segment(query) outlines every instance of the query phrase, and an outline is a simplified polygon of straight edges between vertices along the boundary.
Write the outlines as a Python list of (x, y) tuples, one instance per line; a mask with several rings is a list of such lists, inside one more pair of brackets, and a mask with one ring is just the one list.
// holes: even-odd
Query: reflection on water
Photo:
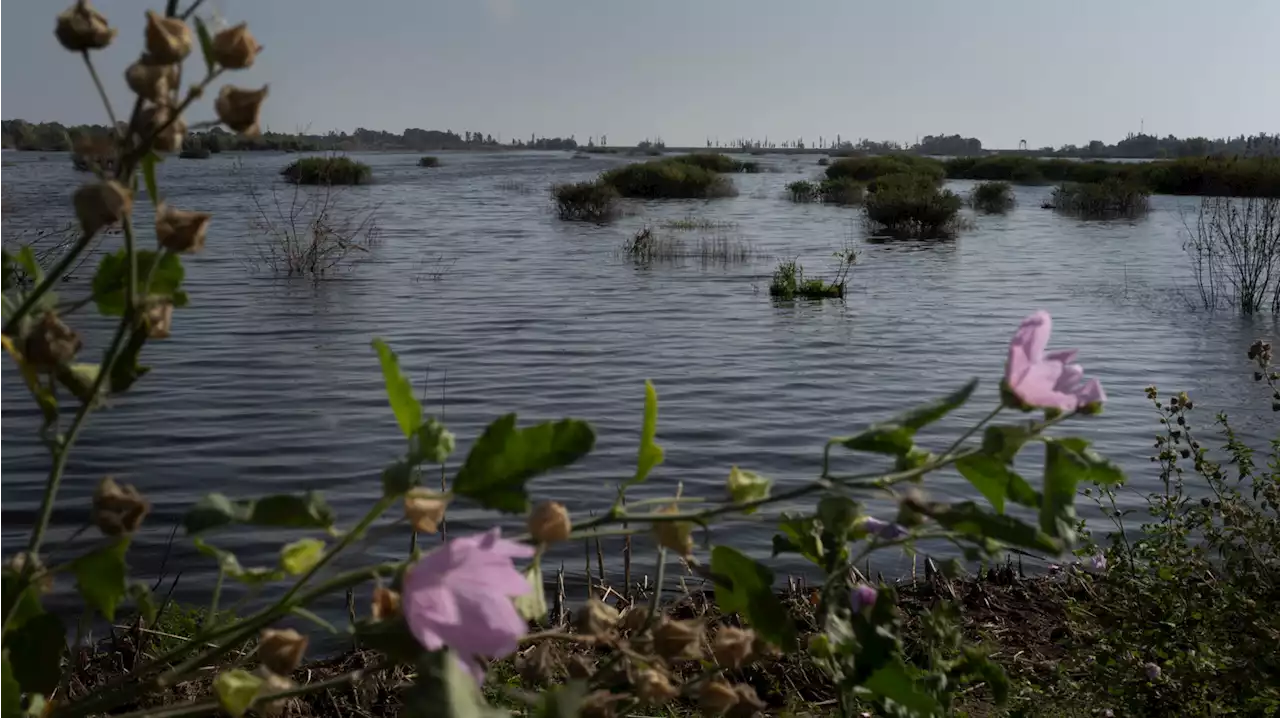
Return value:
[[(554, 219), (546, 189), (552, 182), (585, 180), (621, 158), (574, 160), (562, 153), (443, 154), (440, 169), (418, 169), (416, 155), (368, 154), (378, 184), (347, 190), (351, 203), (379, 203), (380, 244), (363, 264), (319, 285), (263, 275), (245, 261), (254, 243), (244, 182), (272, 183), (286, 155), (245, 155), (240, 173), (227, 155), (203, 161), (166, 160), (159, 179), (169, 202), (216, 213), (206, 253), (186, 263), (192, 306), (178, 313), (173, 339), (149, 345), (143, 360), (157, 370), (90, 424), (71, 460), (53, 542), (84, 524), (92, 485), (106, 473), (137, 484), (156, 504), (132, 564), (153, 572), (182, 509), (212, 488), (234, 495), (312, 489), (324, 491), (348, 526), (379, 492), (379, 471), (403, 449), (369, 340), (385, 336), (460, 440), (459, 456), (488, 421), (511, 410), (527, 422), (572, 415), (593, 421), (599, 434), (597, 451), (573, 469), (535, 480), (534, 498), (553, 495), (573, 507), (607, 507), (614, 483), (634, 465), (644, 379), (653, 379), (660, 394), (659, 438), (669, 457), (644, 488), (661, 496), (683, 483), (685, 495), (718, 497), (731, 464), (764, 473), (785, 486), (815, 475), (823, 442), (982, 376), (977, 399), (923, 439), (936, 446), (988, 410), (996, 396), (1006, 343), (1021, 317), (1040, 307), (1054, 313), (1056, 346), (1077, 346), (1087, 371), (1102, 378), (1112, 399), (1105, 414), (1083, 429), (1128, 470), (1138, 491), (1155, 482), (1147, 456), (1154, 419), (1141, 390), (1147, 384), (1190, 390), (1205, 416), (1227, 409), (1253, 437), (1273, 419), (1264, 400), (1248, 395), (1244, 350), (1274, 323), (1192, 313), (1182, 295), (1181, 206), (1192, 200), (1155, 196), (1151, 216), (1132, 222), (1079, 222), (1038, 208), (1046, 188), (1017, 188), (1018, 207), (1005, 216), (981, 216), (953, 241), (868, 243), (856, 209), (787, 202), (784, 185), (819, 168), (774, 157), (778, 172), (734, 176), (741, 194), (732, 200), (639, 202), (615, 225), (569, 224)], [(3, 511), (6, 554), (23, 540), (40, 496), (47, 460), (35, 435), (36, 413), (7, 361), (3, 377)], [(14, 153), (4, 175), (4, 235), (65, 223), (70, 189), (83, 179), (62, 159)], [(637, 230), (692, 216), (715, 222), (714, 233), (751, 246), (755, 257), (746, 263), (634, 263), (619, 249)], [(861, 251), (844, 302), (770, 302), (768, 279), (778, 258), (798, 258), (814, 277), (834, 270), (832, 254), (851, 239)], [(216, 539), (249, 566), (273, 562), (282, 537), (238, 534)], [(177, 596), (197, 595), (212, 567), (182, 544), (169, 560), (184, 572)], [(768, 553), (770, 529), (757, 521), (715, 531), (754, 552)], [(935, 475), (927, 489), (947, 496), (970, 491), (958, 474)], [(401, 531), (361, 550), (394, 556), (408, 543)], [(477, 514), (461, 508), (450, 514), (450, 531), (474, 529)], [(583, 556), (574, 548), (563, 556), (575, 570)], [(90, 349), (102, 346), (100, 333), (91, 332)]]

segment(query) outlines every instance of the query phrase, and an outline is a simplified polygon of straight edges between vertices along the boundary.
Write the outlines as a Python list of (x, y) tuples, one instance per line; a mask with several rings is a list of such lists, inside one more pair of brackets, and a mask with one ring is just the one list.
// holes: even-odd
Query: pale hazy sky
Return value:
[[(912, 141), (917, 135), (957, 133), (977, 137), (988, 147), (1013, 147), (1024, 137), (1033, 147), (1118, 139), (1141, 126), (1157, 134), (1221, 136), (1280, 130), (1280, 0), (879, 0), (209, 0), (203, 8), (234, 22), (246, 19), (265, 50), (252, 70), (232, 77), (240, 85), (272, 84), (264, 121), (273, 130), (431, 129), (476, 130), (503, 136), (608, 135), (611, 145), (659, 136), (671, 144), (700, 144), (709, 136), (816, 140), (818, 136)], [(104, 116), (78, 56), (60, 49), (51, 33), (61, 1), (10, 0), (3, 6), (2, 116), (36, 121), (103, 122)], [(122, 34), (98, 59), (111, 96), (122, 108), (129, 99), (121, 74), (140, 49), (144, 9), (162, 4), (123, 0), (99, 0), (97, 5)], [(211, 99), (192, 121), (211, 116)], [(195, 51), (188, 76), (200, 62)]]

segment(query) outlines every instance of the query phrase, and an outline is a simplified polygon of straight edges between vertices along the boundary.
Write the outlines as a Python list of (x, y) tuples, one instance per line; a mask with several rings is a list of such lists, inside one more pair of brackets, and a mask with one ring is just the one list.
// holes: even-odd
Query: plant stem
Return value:
[(19, 322), (68, 270), (77, 257), (89, 244), (94, 235), (83, 234), (80, 238), (49, 272), (43, 281), (24, 297), (20, 305), (4, 324), (3, 333), (11, 336), (15, 335)]
[(88, 50), (81, 50), (82, 57), (106, 110), (111, 126), (112, 133), (119, 139), (121, 139), (117, 120), (107, 94), (95, 68)]

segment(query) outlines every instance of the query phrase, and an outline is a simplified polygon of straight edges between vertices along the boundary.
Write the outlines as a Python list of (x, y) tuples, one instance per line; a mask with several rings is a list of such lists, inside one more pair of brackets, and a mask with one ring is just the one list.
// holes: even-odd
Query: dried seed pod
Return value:
[[(682, 557), (692, 555), (694, 545), (692, 535), (693, 523), (685, 521), (658, 521), (653, 524), (653, 531), (655, 538), (659, 545), (675, 552)], [(678, 513), (678, 507), (672, 506), (661, 510), (660, 513)]]
[(125, 73), (126, 82), (133, 92), (144, 99), (154, 103), (163, 104), (169, 101), (171, 91), (177, 87), (177, 64), (150, 64), (144, 59), (136, 62), (129, 66)]
[(293, 629), (268, 629), (261, 631), (257, 654), (263, 666), (274, 673), (287, 676), (299, 665), (308, 645), (308, 638)]
[(606, 690), (598, 690), (587, 695), (583, 701), (580, 714), (582, 718), (615, 718), (615, 704), (623, 697)]
[(193, 39), (189, 26), (180, 18), (163, 16), (149, 9), (146, 13), (147, 21), (145, 35), (147, 55), (156, 63), (165, 64), (181, 62), (191, 51)]
[(703, 684), (698, 697), (700, 707), (705, 715), (714, 716), (722, 715), (735, 706), (739, 699), (739, 695), (728, 682), (718, 679), (713, 679)]
[(517, 664), (518, 671), (526, 683), (540, 685), (547, 683), (554, 677), (557, 662), (552, 652), (552, 644), (548, 640), (539, 643), (518, 659)]
[(212, 40), (212, 56), (216, 63), (228, 69), (245, 69), (252, 65), (257, 54), (261, 49), (247, 27), (247, 23), (241, 23), (216, 34)]
[(595, 673), (596, 665), (594, 661), (581, 654), (575, 654), (569, 660), (567, 666), (568, 674), (570, 678), (584, 680), (591, 678)]
[(235, 131), (247, 136), (256, 136), (259, 132), (258, 124), (261, 107), (269, 88), (265, 85), (259, 90), (247, 90), (227, 85), (222, 88), (215, 103), (215, 109), (220, 121)]
[(45, 313), (39, 322), (26, 337), (23, 349), (24, 360), (35, 368), (48, 370), (71, 361), (82, 346), (82, 341), (78, 333), (65, 324), (56, 313), (51, 310)]
[(448, 503), (430, 492), (423, 489), (413, 489), (405, 495), (405, 515), (416, 532), (428, 534), (433, 534), (437, 532), (439, 524), (443, 521)]
[(207, 228), (212, 216), (208, 213), (175, 209), (166, 204), (161, 204), (156, 213), (156, 232), (159, 245), (170, 251), (177, 253), (197, 252), (203, 249)]
[(712, 653), (718, 663), (722, 666), (729, 669), (736, 669), (750, 662), (753, 652), (753, 647), (756, 637), (753, 631), (726, 626), (718, 630), (712, 642)]
[(106, 477), (99, 483), (92, 500), (92, 521), (106, 536), (117, 536), (136, 532), (151, 508), (149, 503), (132, 484), (119, 484), (111, 477)]
[(76, 52), (106, 48), (118, 32), (109, 26), (105, 17), (90, 5), (86, 0), (77, 2), (57, 17), (55, 35), (64, 48)]
[(702, 656), (703, 625), (699, 621), (693, 620), (682, 621), (666, 620), (654, 631), (654, 645), (658, 655), (669, 661), (684, 660), (699, 660)]
[(607, 640), (617, 626), (620, 616), (616, 609), (592, 597), (583, 607), (578, 614), (576, 627), (579, 633), (593, 637), (599, 640)]
[(564, 541), (569, 537), (572, 528), (569, 513), (562, 504), (552, 501), (544, 501), (537, 505), (530, 515), (528, 521), (528, 528), (535, 542), (542, 544), (549, 544)]
[(121, 183), (112, 180), (81, 186), (73, 196), (73, 205), (85, 235), (92, 235), (101, 229), (119, 222), (123, 217), (132, 211), (132, 195)]
[(765, 710), (766, 706), (764, 702), (760, 700), (754, 688), (747, 684), (736, 684), (733, 689), (737, 696), (737, 702), (729, 711), (730, 718), (750, 718)]
[(399, 593), (391, 589), (381, 586), (376, 586), (373, 593), (371, 612), (374, 621), (388, 620), (397, 616), (400, 612), (401, 597)]
[(637, 675), (634, 682), (636, 695), (644, 704), (654, 706), (661, 705), (679, 696), (679, 689), (673, 685), (669, 677), (662, 671), (651, 668), (642, 671)]

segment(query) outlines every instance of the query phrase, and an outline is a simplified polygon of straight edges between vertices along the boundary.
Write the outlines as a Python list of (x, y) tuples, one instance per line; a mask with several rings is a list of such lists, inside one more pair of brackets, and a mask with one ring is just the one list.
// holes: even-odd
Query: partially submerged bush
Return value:
[(940, 183), (945, 177), (945, 171), (942, 163), (934, 159), (905, 154), (847, 157), (839, 159), (829, 165), (826, 170), (826, 176), (830, 179), (850, 178), (864, 182), (888, 175), (897, 174), (913, 174), (925, 177), (936, 183)]
[(1100, 182), (1078, 183), (1064, 183), (1053, 190), (1050, 206), (1057, 211), (1089, 219), (1100, 219), (1134, 217), (1145, 213), (1149, 207), (1148, 198), (1151, 192), (1143, 186), (1112, 177)]
[(845, 281), (825, 281), (820, 278), (805, 278), (802, 265), (793, 260), (788, 260), (780, 263), (774, 271), (769, 288), (770, 297), (787, 300), (796, 298), (811, 299), (840, 298), (844, 296)]
[(760, 166), (758, 162), (737, 160), (725, 154), (710, 152), (672, 156), (669, 160), (689, 164), (720, 173), (756, 173), (760, 171)]
[(945, 161), (946, 176), (953, 179), (1002, 180), (1020, 184), (1069, 183), (1098, 183), (1109, 180), (1146, 187), (1158, 194), (1231, 196), (1280, 197), (1280, 159), (1269, 157), (1194, 157), (1146, 162), (1081, 161), (1057, 158), (1043, 159), (1010, 155), (963, 157)]
[(718, 173), (689, 163), (664, 159), (633, 164), (607, 171), (601, 175), (601, 181), (612, 186), (624, 197), (647, 198), (708, 198), (736, 196), (736, 189), (730, 180)]
[(989, 213), (1002, 213), (1013, 207), (1015, 203), (1011, 183), (1002, 181), (987, 181), (975, 185), (970, 194), (970, 204), (976, 210)]
[(926, 177), (916, 174), (901, 174), (882, 177), (877, 181), (865, 201), (866, 218), (877, 228), (896, 235), (920, 238), (947, 236), (957, 229), (957, 215), (962, 205), (961, 198), (949, 190), (939, 189)]
[(789, 183), (786, 188), (792, 202), (803, 203), (812, 202), (819, 199), (818, 185), (813, 182), (805, 180), (800, 180)]
[(620, 197), (618, 191), (612, 186), (600, 181), (584, 181), (576, 183), (566, 183), (554, 185), (551, 191), (560, 219), (574, 221), (588, 221), (600, 223), (612, 220), (617, 215), (617, 203)]
[(1247, 315), (1262, 311), (1269, 304), (1272, 314), (1280, 317), (1280, 198), (1249, 198), (1204, 197), (1193, 225), (1184, 219), (1188, 236), (1183, 248), (1191, 263), (1194, 278), (1203, 308), (1211, 310), (1227, 306)]
[(434, 168), (440, 166), (440, 161), (438, 157), (434, 156), (422, 156), (418, 162), (418, 166), (424, 168)]
[(790, 183), (786, 186), (791, 201), (801, 203), (820, 201), (824, 203), (840, 205), (852, 205), (861, 203), (863, 199), (864, 189), (863, 183), (849, 177), (841, 177), (836, 179), (825, 179), (817, 183), (802, 180)]
[(312, 185), (355, 185), (368, 183), (371, 179), (372, 172), (369, 166), (346, 157), (310, 157), (296, 160), (280, 172), (290, 183)]

